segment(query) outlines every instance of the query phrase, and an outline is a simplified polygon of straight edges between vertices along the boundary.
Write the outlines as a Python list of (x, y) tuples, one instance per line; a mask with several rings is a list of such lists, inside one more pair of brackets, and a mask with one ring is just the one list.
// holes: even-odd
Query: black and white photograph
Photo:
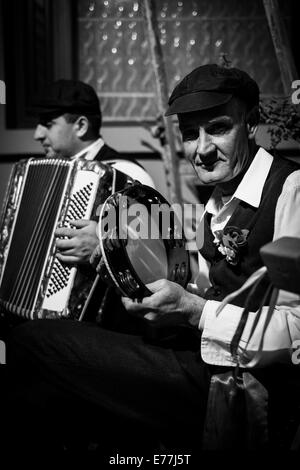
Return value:
[(300, 449), (300, 1), (287, 0), (0, 0), (0, 455), (8, 455), (10, 464), (21, 455), (24, 464), (38, 458), (92, 458), (98, 468), (200, 468), (205, 457), (235, 466), (240, 460), (258, 454), (288, 458)]

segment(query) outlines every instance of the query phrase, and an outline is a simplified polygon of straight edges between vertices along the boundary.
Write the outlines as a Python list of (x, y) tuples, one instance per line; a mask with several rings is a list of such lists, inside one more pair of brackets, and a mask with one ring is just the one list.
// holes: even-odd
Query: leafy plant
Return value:
[(292, 104), (290, 98), (282, 97), (284, 98), (277, 97), (261, 101), (260, 106), (260, 115), (261, 123), (269, 126), (267, 130), (271, 138), (271, 147), (274, 148), (282, 141), (286, 141), (292, 139), (300, 143), (300, 114), (297, 105)]
[[(291, 97), (273, 97), (275, 98), (261, 100), (260, 105), (260, 122), (269, 126), (266, 133), (270, 134), (271, 142), (271, 148), (275, 148), (280, 142), (292, 139), (300, 143), (300, 117), (299, 108), (291, 102)], [(231, 67), (231, 61), (227, 53), (220, 53), (219, 58), (219, 65), (226, 67)]]

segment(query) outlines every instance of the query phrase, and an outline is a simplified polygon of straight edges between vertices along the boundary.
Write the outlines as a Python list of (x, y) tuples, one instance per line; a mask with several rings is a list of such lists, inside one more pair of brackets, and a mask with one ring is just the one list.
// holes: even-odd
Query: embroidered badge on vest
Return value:
[(215, 237), (214, 243), (216, 243), (219, 251), (226, 257), (226, 261), (232, 265), (237, 265), (241, 257), (242, 252), (247, 244), (247, 238), (250, 230), (245, 229), (241, 229), (235, 226), (228, 226), (221, 230), (214, 232), (216, 239)]

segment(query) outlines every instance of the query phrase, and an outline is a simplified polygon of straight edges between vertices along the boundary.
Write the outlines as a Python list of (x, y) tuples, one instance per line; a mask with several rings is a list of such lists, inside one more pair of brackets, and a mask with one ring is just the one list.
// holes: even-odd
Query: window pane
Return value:
[[(199, 65), (214, 62), (219, 63), (223, 54), (232, 64), (247, 71), (259, 82), (263, 96), (271, 96), (283, 94), (279, 70), (264, 10), (262, 0), (197, 0), (156, 0), (157, 15), (159, 23), (160, 41), (162, 46), (167, 73), (169, 90), (188, 72)], [(146, 32), (147, 32), (142, 12), (142, 2), (134, 0), (78, 0), (79, 50), (79, 73), (80, 79), (90, 84), (96, 89), (102, 104), (104, 121), (108, 122), (137, 121), (145, 119), (156, 119), (157, 113), (155, 79)], [(284, 8), (285, 20), (289, 21), (290, 1), (280, 2)]]

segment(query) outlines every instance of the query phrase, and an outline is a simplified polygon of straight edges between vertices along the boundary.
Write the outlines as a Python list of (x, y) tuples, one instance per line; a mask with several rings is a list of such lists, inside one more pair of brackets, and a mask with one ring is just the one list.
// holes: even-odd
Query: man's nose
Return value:
[(215, 151), (215, 149), (216, 149), (211, 136), (205, 130), (205, 129), (200, 128), (199, 131), (199, 135), (197, 143), (197, 153), (199, 156), (204, 155), (204, 156), (211, 153)]
[(44, 125), (38, 124), (35, 130), (34, 135), (34, 140), (43, 140), (45, 137), (45, 127), (43, 126)]

